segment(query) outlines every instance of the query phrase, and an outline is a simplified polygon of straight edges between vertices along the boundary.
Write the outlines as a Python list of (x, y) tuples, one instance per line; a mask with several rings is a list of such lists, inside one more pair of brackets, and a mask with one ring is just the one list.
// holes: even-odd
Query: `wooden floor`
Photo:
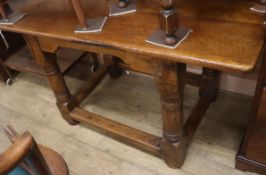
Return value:
[[(234, 158), (242, 136), (248, 116), (250, 104), (250, 98), (237, 95), (230, 95), (220, 92), (217, 102), (212, 105), (200, 126), (188, 151), (184, 166), (180, 169), (176, 170), (168, 168), (162, 160), (108, 138), (89, 129), (84, 126), (69, 126), (60, 116), (55, 104), (55, 99), (44, 78), (36, 77), (21, 72), (17, 77), (14, 85), (10, 87), (6, 87), (0, 83), (0, 128), (9, 123), (13, 125), (19, 131), (29, 130), (35, 137), (38, 142), (54, 149), (60, 153), (66, 160), (70, 170), (70, 175), (247, 175), (252, 173), (245, 173), (234, 169)], [(153, 79), (149, 77), (143, 77), (133, 74), (122, 76), (122, 77), (116, 80), (111, 80), (107, 76), (104, 81), (83, 104), (84, 107), (98, 113), (151, 133), (161, 136), (161, 123), (159, 97), (156, 91)], [(189, 86), (186, 89), (185, 111), (186, 116), (197, 98), (197, 89)], [(9, 145), (9, 141), (4, 136), (3, 132), (0, 132), (0, 151), (3, 151)], [(68, 84), (74, 91), (80, 82), (72, 78), (68, 78)]]

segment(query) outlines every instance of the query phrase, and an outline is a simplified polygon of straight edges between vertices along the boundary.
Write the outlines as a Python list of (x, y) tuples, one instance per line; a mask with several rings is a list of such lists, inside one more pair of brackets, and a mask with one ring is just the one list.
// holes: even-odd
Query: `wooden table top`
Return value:
[[(5, 30), (41, 36), (45, 36), (70, 41), (76, 41), (105, 47), (109, 47), (138, 54), (143, 54), (148, 56), (171, 60), (179, 62), (212, 68), (225, 71), (231, 71), (246, 72), (252, 70), (255, 66), (264, 41), (264, 36), (261, 24), (263, 20), (263, 15), (252, 13), (249, 9), (254, 3), (247, 0), (204, 0), (200, 2), (197, 0), (187, 0), (180, 5), (181, 24), (190, 27), (194, 30), (191, 34), (178, 48), (174, 49), (162, 48), (145, 42), (148, 36), (159, 27), (158, 17), (159, 9), (159, 1), (149, 0), (137, 0), (137, 4), (138, 12), (127, 15), (109, 18), (102, 32), (94, 34), (75, 34), (74, 30), (78, 24), (75, 14), (68, 0), (20, 0), (22, 11), (28, 12), (28, 16), (24, 18), (13, 26), (0, 25), (0, 29)], [(88, 17), (104, 15), (108, 15), (108, 5), (109, 1), (89, 0), (85, 0), (83, 4)]]

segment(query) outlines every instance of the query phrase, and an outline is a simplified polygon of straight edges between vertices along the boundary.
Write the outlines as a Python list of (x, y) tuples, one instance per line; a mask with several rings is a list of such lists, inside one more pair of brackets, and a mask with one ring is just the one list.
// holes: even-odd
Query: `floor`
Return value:
[[(17, 76), (15, 83), (9, 88), (0, 83), (0, 127), (2, 128), (7, 124), (11, 124), (20, 132), (27, 130), (31, 132), (39, 143), (51, 147), (61, 154), (65, 159), (69, 167), (70, 175), (187, 175), (249, 175), (253, 173), (245, 173), (234, 169), (234, 158), (239, 146), (248, 116), (251, 98), (234, 94), (220, 93), (217, 101), (211, 106), (201, 124), (188, 150), (188, 154), (183, 167), (177, 170), (168, 168), (162, 160), (111, 139), (95, 132), (82, 125), (74, 126), (69, 126), (60, 116), (55, 104), (55, 100), (53, 94), (50, 90), (45, 79), (22, 73)], [(156, 135), (161, 135), (161, 123), (159, 99), (153, 79), (149, 77), (130, 74), (115, 80), (110, 80), (108, 75), (101, 84), (82, 105), (89, 110)], [(197, 89), (187, 85), (184, 104), (186, 117), (189, 113), (189, 111), (195, 103), (197, 98)], [(2, 132), (0, 132), (0, 152), (9, 146), (9, 142)], [(73, 92), (78, 88), (80, 81), (69, 77), (67, 81)]]

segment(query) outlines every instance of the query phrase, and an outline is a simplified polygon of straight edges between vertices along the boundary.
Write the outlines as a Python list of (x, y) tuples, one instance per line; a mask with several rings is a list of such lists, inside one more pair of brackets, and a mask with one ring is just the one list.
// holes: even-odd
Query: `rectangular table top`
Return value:
[[(164, 48), (144, 42), (150, 34), (159, 28), (158, 14), (160, 9), (159, 1), (149, 0), (136, 0), (138, 12), (121, 16), (109, 17), (105, 26), (101, 33), (87, 34), (75, 34), (73, 30), (77, 27), (78, 22), (73, 9), (68, 0), (20, 0), (20, 11), (28, 12), (28, 15), (16, 24), (11, 26), (5, 25), (0, 25), (0, 29), (39, 36), (44, 36), (69, 41), (73, 41), (121, 50), (174, 61), (226, 71), (248, 72), (254, 68), (257, 61), (264, 42), (264, 34), (262, 25), (263, 19), (263, 15), (251, 12), (249, 9), (254, 3), (247, 0), (187, 0), (181, 3), (178, 9), (181, 17), (181, 25), (189, 27), (193, 29), (193, 33), (179, 46), (175, 49)], [(87, 17), (94, 17), (108, 15), (108, 5), (109, 1), (91, 0), (82, 1)]]

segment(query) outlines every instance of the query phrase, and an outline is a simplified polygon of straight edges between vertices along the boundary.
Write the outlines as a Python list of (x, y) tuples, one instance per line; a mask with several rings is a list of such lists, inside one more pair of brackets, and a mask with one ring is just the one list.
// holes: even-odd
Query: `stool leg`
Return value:
[(184, 85), (184, 78), (186, 70), (186, 65), (177, 63), (168, 62), (164, 63), (155, 63), (155, 77), (157, 84), (158, 89), (160, 94), (162, 111), (163, 123), (163, 138), (161, 144), (161, 148), (163, 156), (168, 166), (172, 168), (178, 168), (182, 166), (185, 158), (186, 150), (187, 145), (185, 136), (183, 134), (183, 107)]
[(3, 64), (1, 60), (0, 61), (0, 75), (2, 78), (5, 84), (8, 85), (7, 83), (10, 79), (11, 80), (10, 74), (9, 73)]
[(57, 105), (63, 117), (69, 124), (73, 125), (79, 123), (69, 118), (69, 114), (74, 108), (78, 106), (77, 100), (76, 100), (74, 96), (71, 95), (63, 76), (60, 71), (57, 63), (56, 56), (54, 53), (44, 53), (42, 52), (38, 42), (37, 38), (36, 38), (32, 36), (26, 36), (26, 40), (30, 46), (32, 50), (36, 60), (38, 64), (42, 66), (44, 70), (48, 80), (49, 84), (55, 95), (57, 101)]

